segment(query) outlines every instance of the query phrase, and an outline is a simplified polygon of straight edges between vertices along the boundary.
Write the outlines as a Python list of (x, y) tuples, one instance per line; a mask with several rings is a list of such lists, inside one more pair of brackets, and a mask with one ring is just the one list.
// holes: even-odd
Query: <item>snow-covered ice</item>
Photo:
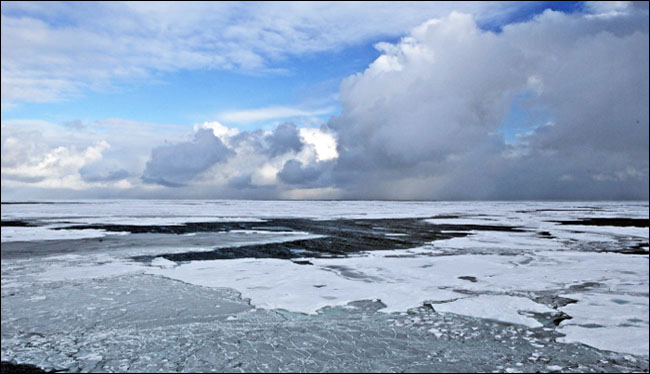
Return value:
[(500, 295), (481, 295), (474, 297), (464, 298), (447, 303), (435, 304), (435, 311), (471, 316), (479, 318), (486, 318), (505, 322), (521, 324), (530, 327), (542, 327), (543, 325), (535, 319), (525, 315), (523, 312), (546, 313), (552, 313), (552, 309), (544, 305), (536, 303), (525, 297)]
[(581, 342), (601, 349), (625, 352), (641, 355), (647, 355), (649, 348), (649, 301), (648, 296), (635, 296), (623, 294), (606, 292), (588, 292), (590, 293), (568, 294), (563, 296), (578, 300), (577, 303), (564, 306), (561, 310), (572, 316), (572, 320), (563, 321), (559, 330), (565, 336), (559, 339), (563, 342)]
[(72, 229), (64, 230), (54, 230), (53, 227), (44, 227), (40, 226), (34, 227), (3, 227), (1, 229), (1, 242), (32, 241), (55, 240), (64, 240), (88, 238), (98, 238), (110, 235), (125, 235), (129, 233), (125, 232), (108, 232), (104, 230), (96, 229), (76, 230)]
[[(542, 325), (524, 312), (548, 313), (554, 311), (521, 295), (536, 292), (567, 289), (584, 284), (598, 284), (609, 292), (634, 293), (647, 292), (648, 284), (647, 262), (641, 262), (633, 257), (620, 254), (598, 254), (579, 252), (542, 252), (527, 256), (471, 255), (432, 257), (407, 257), (408, 251), (383, 251), (364, 256), (341, 259), (311, 259), (312, 266), (298, 265), (288, 261), (273, 259), (250, 259), (203, 261), (184, 264), (174, 268), (146, 270), (148, 274), (155, 274), (201, 286), (234, 288), (258, 307), (308, 313), (314, 313), (324, 306), (345, 304), (355, 300), (379, 299), (387, 306), (381, 311), (388, 312), (404, 311), (420, 305), (426, 301), (435, 303), (434, 308), (438, 311), (491, 319), (537, 327)], [(647, 303), (636, 309), (627, 309), (624, 314), (629, 319), (648, 321), (648, 307)], [(576, 313), (571, 324), (588, 324), (591, 317), (584, 313)], [(638, 353), (637, 349), (630, 351), (629, 344), (617, 346), (622, 352)], [(459, 277), (474, 277), (476, 281), (472, 282)], [(479, 296), (467, 296), (468, 291)], [(493, 296), (485, 293), (502, 293)]]
[[(32, 317), (29, 307), (39, 308), (38, 319), (63, 318), (56, 310), (56, 298), (75, 294), (73, 290), (90, 287), (128, 289), (121, 300), (109, 292), (99, 298), (112, 306), (105, 313), (130, 313), (135, 304), (147, 316), (149, 301), (131, 299), (131, 286), (142, 294), (159, 294), (145, 284), (164, 284), (169, 294), (175, 289), (220, 292), (235, 290), (246, 307), (280, 313), (303, 313), (308, 315), (294, 321), (331, 320), (341, 310), (357, 311), (359, 301), (370, 303), (381, 321), (400, 320), (390, 329), (411, 328), (422, 332), (422, 339), (436, 339), (441, 342), (460, 338), (453, 330), (454, 323), (470, 323), (479, 330), (463, 330), (463, 339), (479, 334), (484, 328), (515, 329), (508, 339), (531, 339), (535, 367), (502, 364), (492, 370), (562, 370), (567, 362), (541, 360), (544, 350), (559, 344), (578, 348), (577, 342), (592, 347), (590, 352), (610, 351), (633, 355), (647, 371), (649, 310), (648, 287), (648, 234), (648, 227), (563, 224), (559, 222), (598, 218), (648, 219), (648, 203), (627, 202), (493, 202), (451, 203), (447, 202), (229, 201), (86, 201), (65, 203), (3, 205), (2, 219), (27, 222), (36, 226), (2, 226), (3, 360), (32, 355), (26, 345), (32, 344), (46, 350), (48, 346), (4, 330), (17, 324), (24, 330)], [(320, 220), (421, 217), (431, 229), (460, 236), (437, 240), (413, 248), (350, 253), (344, 257), (311, 257), (310, 251), (293, 251), (304, 258), (245, 258), (178, 261), (172, 254), (217, 251), (224, 247), (236, 254), (239, 247), (325, 238), (313, 233), (276, 227), (271, 230), (254, 227), (224, 231), (174, 233), (128, 233), (96, 229), (66, 229), (65, 225), (180, 225), (193, 222), (261, 222), (280, 217)], [(212, 324), (248, 322), (247, 329), (255, 329), (255, 319), (230, 313)], [(77, 304), (79, 319), (88, 317), (89, 325), (102, 304)], [(449, 325), (404, 313), (428, 307)], [(98, 366), (108, 353), (79, 352), (77, 359)], [(407, 240), (408, 232), (388, 228), (380, 234), (388, 240)], [(187, 329), (192, 329), (192, 306), (173, 315), (185, 314)], [(516, 229), (490, 230), (481, 226), (508, 226)], [(635, 254), (614, 253), (633, 246)], [(494, 335), (501, 345), (507, 340)]]

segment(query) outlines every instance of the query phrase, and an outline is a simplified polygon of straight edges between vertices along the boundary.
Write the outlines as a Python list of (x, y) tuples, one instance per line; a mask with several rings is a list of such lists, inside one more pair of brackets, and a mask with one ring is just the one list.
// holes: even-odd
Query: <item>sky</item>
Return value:
[(649, 19), (647, 2), (357, 2), (225, 3), (85, 2), (1, 2), (2, 201), (100, 198), (492, 200), (648, 200), (649, 142)]

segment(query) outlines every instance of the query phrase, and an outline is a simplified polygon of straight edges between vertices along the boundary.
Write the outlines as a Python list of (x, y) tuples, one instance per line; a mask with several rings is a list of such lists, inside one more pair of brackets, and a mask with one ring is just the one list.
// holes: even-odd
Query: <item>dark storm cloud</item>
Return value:
[(253, 188), (257, 187), (252, 184), (252, 179), (251, 174), (243, 174), (233, 177), (228, 180), (228, 187), (233, 187), (231, 188), (238, 189)]
[(304, 185), (314, 181), (322, 174), (322, 170), (314, 166), (303, 166), (302, 162), (293, 159), (286, 162), (281, 171), (277, 175), (284, 183)]
[[(425, 24), (395, 45), (383, 44), (377, 46), (384, 52), (365, 72), (345, 79), (341, 87), (342, 113), (327, 124), (337, 133), (339, 158), (333, 175), (336, 187), (342, 190), (345, 197), (366, 198), (500, 199), (575, 198), (589, 199), (648, 198), (648, 10), (629, 9), (606, 15), (566, 14), (548, 11), (529, 22), (506, 26), (501, 33), (484, 32), (477, 28), (471, 17), (458, 14)], [(508, 118), (511, 103), (517, 96), (524, 97), (522, 106), (527, 113), (542, 113), (537, 119), (514, 124), (518, 133), (516, 142), (505, 142), (502, 126)]]
[(246, 145), (251, 150), (265, 154), (271, 157), (279, 156), (289, 152), (300, 152), (304, 146), (303, 140), (300, 136), (299, 130), (296, 125), (290, 122), (279, 124), (271, 133), (266, 133), (261, 130), (245, 131), (233, 136), (229, 139), (229, 143), (235, 148), (239, 148)]
[(298, 129), (294, 123), (284, 123), (277, 126), (275, 130), (264, 138), (267, 148), (268, 154), (272, 157), (280, 155), (289, 152), (289, 151), (298, 152), (303, 148), (303, 143), (298, 131)]
[(223, 144), (221, 140), (215, 136), (211, 130), (205, 129), (200, 129), (195, 133), (193, 141), (165, 145), (154, 148), (142, 176), (142, 180), (147, 183), (153, 183), (171, 187), (178, 187), (184, 185), (198, 175), (217, 163), (227, 160), (234, 152)]
[(84, 166), (78, 171), (83, 180), (87, 182), (113, 182), (129, 178), (132, 174), (124, 169), (110, 170), (96, 170), (92, 167)]

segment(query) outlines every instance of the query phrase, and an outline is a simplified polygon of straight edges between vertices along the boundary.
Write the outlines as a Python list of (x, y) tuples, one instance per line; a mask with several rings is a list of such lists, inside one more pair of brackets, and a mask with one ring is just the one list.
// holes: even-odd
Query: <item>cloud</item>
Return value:
[(276, 106), (272, 107), (268, 107), (248, 110), (224, 112), (216, 116), (223, 122), (239, 124), (243, 124), (255, 122), (290, 118), (295, 117), (309, 117), (333, 113), (334, 108), (330, 107), (313, 110), (304, 110), (296, 108)]
[(285, 163), (281, 171), (278, 172), (278, 176), (284, 183), (293, 184), (305, 185), (318, 179), (323, 171), (315, 166), (311, 166), (303, 167), (302, 162), (292, 159)]
[(649, 86), (648, 8), (626, 5), (613, 10), (595, 7), (584, 13), (569, 14), (547, 11), (529, 21), (504, 26), (499, 32), (482, 31), (473, 15), (457, 13), (423, 22), (394, 43), (377, 43), (381, 55), (365, 70), (343, 80), (340, 90), (341, 112), (319, 128), (284, 123), (271, 130), (240, 131), (215, 121), (194, 126), (194, 132), (179, 126), (144, 124), (114, 119), (90, 123), (78, 122), (56, 125), (40, 121), (2, 121), (2, 162), (3, 196), (12, 188), (28, 194), (32, 187), (53, 188), (64, 197), (66, 188), (109, 196), (119, 183), (131, 185), (118, 193), (123, 197), (268, 198), (454, 199), (648, 199)]
[(317, 161), (326, 161), (338, 158), (338, 154), (336, 149), (337, 143), (334, 135), (328, 130), (326, 126), (321, 126), (321, 128), (300, 128), (299, 131), (303, 143), (313, 147)]
[[(310, 171), (312, 167), (320, 169), (325, 160), (331, 160), (336, 157), (336, 143), (331, 134), (323, 129), (313, 128), (299, 128), (294, 124), (289, 122), (278, 125), (271, 131), (258, 130), (241, 132), (231, 136), (224, 137), (224, 141), (236, 152), (236, 156), (231, 159), (217, 170), (205, 173), (206, 178), (205, 183), (219, 184), (224, 180), (228, 180), (227, 184), (231, 186), (237, 185), (255, 188), (262, 186), (277, 186), (282, 182), (286, 182), (279, 173), (284, 169), (289, 161), (298, 162)], [(290, 178), (286, 172), (283, 176)], [(299, 183), (294, 179), (291, 183)], [(311, 180), (305, 182), (311, 184)]]
[(14, 137), (6, 137), (2, 143), (2, 172), (3, 183), (13, 184), (17, 182), (34, 183), (41, 187), (62, 187), (76, 189), (84, 187), (78, 177), (77, 171), (85, 165), (101, 159), (104, 151), (111, 147), (106, 141), (100, 141), (82, 150), (72, 147), (60, 146), (42, 153), (33, 152), (38, 146), (34, 143), (25, 143)]
[(228, 186), (237, 189), (241, 189), (254, 188), (257, 186), (254, 186), (252, 182), (252, 178), (251, 174), (242, 174), (233, 177), (228, 180)]
[(76, 191), (98, 187), (125, 189), (138, 183), (151, 149), (169, 139), (177, 139), (188, 131), (185, 127), (172, 125), (143, 123), (119, 119), (106, 119), (101, 121), (87, 122), (76, 120), (59, 124), (46, 121), (24, 120), (3, 120), (1, 133), (2, 147), (2, 178), (4, 191), (10, 188), (19, 191), (28, 191), (30, 187), (49, 189), (70, 189)]
[[(312, 189), (324, 187), (331, 187), (330, 172), (336, 156), (336, 142), (333, 135), (325, 128), (299, 128), (291, 122), (279, 124), (271, 131), (258, 130), (250, 131), (235, 131), (214, 121), (195, 126), (195, 137), (199, 132), (212, 131), (211, 135), (219, 139), (231, 152), (225, 160), (213, 164), (200, 152), (196, 152), (193, 164), (204, 162), (200, 168), (194, 169), (189, 178), (173, 181), (166, 178), (157, 178), (150, 174), (150, 165), (154, 159), (153, 154), (143, 175), (143, 180), (165, 186), (196, 188), (204, 188), (211, 187), (216, 196), (232, 195), (237, 196), (238, 191), (247, 196), (254, 190), (266, 197), (283, 197), (286, 191), (293, 188)], [(179, 148), (169, 148), (165, 158), (185, 158), (184, 154), (196, 146)], [(171, 174), (177, 175), (176, 171)]]
[(235, 128), (230, 128), (221, 124), (220, 122), (216, 121), (212, 121), (208, 122), (205, 122), (201, 125), (194, 125), (194, 131), (198, 131), (201, 128), (207, 129), (211, 129), (214, 135), (220, 139), (227, 144), (228, 140), (233, 137), (239, 134), (239, 130)]
[[(313, 128), (298, 128), (294, 123), (284, 123), (269, 131), (241, 131), (223, 125), (215, 121), (195, 125), (193, 131), (186, 127), (136, 122), (119, 119), (109, 119), (95, 122), (76, 120), (59, 124), (43, 121), (8, 120), (2, 122), (2, 165), (3, 197), (19, 198), (88, 197), (224, 197), (277, 198), (288, 191), (285, 182), (277, 175), (288, 160), (296, 160), (307, 170), (315, 166), (321, 168), (323, 160), (333, 160), (336, 145), (333, 135), (325, 129)], [(321, 177), (318, 181), (306, 180), (302, 184), (296, 181), (295, 186), (310, 188), (322, 182)], [(308, 190), (300, 193), (309, 195)]]
[[(382, 37), (398, 36), (417, 24), (429, 18), (448, 14), (453, 9), (462, 9), (492, 22), (514, 12), (523, 5), (503, 3), (363, 3), (181, 3), (149, 4), (145, 2), (107, 3), (72, 3), (2, 2), (2, 97), (3, 109), (20, 102), (54, 102), (82, 95), (85, 90), (106, 90), (134, 80), (153, 79), (161, 72), (200, 69), (221, 69), (260, 73), (286, 69), (283, 62), (289, 57), (333, 51)], [(248, 115), (263, 115), (253, 112)]]
[(197, 176), (215, 164), (225, 161), (235, 153), (224, 145), (222, 141), (214, 135), (212, 131), (207, 129), (199, 129), (194, 135), (193, 141), (164, 145), (154, 148), (151, 153), (151, 157), (147, 164), (142, 176), (143, 182), (159, 184), (164, 186), (173, 187), (183, 186)]
[(647, 3), (643, 2), (635, 1), (586, 1), (583, 5), (586, 11), (597, 17), (610, 17), (628, 14), (633, 7), (645, 7), (647, 10)]
[(277, 126), (275, 130), (264, 138), (267, 144), (267, 152), (273, 157), (290, 151), (299, 152), (303, 146), (303, 142), (299, 134), (297, 127), (292, 123), (284, 123)]
[(133, 175), (124, 169), (118, 169), (112, 168), (108, 169), (104, 167), (96, 164), (87, 164), (82, 167), (78, 170), (80, 177), (86, 182), (114, 182), (124, 180), (132, 176)]
[[(530, 21), (505, 26), (500, 33), (482, 31), (471, 16), (455, 13), (445, 18), (428, 21), (394, 44), (381, 43), (377, 47), (384, 53), (362, 73), (347, 78), (341, 85), (342, 113), (327, 124), (337, 134), (339, 158), (334, 173), (334, 183), (350, 197), (450, 199), (570, 198), (591, 199), (648, 198), (648, 11), (629, 7), (608, 17), (547, 11)], [(505, 143), (502, 131), (513, 101), (519, 95), (526, 112), (544, 114), (536, 121), (522, 121), (523, 131), (514, 145)]]

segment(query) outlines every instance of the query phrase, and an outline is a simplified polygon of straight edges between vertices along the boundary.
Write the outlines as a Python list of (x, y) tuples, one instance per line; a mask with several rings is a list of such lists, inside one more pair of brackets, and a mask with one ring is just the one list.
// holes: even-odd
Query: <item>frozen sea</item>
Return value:
[(211, 201), (86, 200), (78, 201), (2, 203), (1, 285), (2, 293), (2, 361), (73, 372), (198, 372), (302, 371), (511, 372), (648, 372), (649, 307), (648, 202), (402, 202), (380, 201)]

